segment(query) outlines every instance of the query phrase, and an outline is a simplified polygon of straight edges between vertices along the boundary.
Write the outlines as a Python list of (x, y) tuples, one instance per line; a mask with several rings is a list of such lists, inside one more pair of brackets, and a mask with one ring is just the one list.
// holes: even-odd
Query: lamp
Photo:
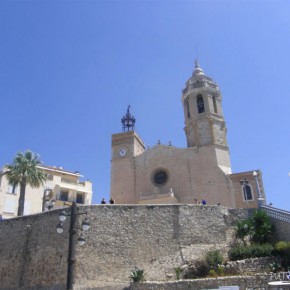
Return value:
[(63, 227), (61, 220), (56, 227), (57, 233), (61, 234), (61, 232), (62, 234), (64, 230)]
[(88, 220), (88, 218), (84, 218), (86, 219), (82, 222), (82, 229), (85, 231), (89, 229), (90, 228), (90, 224)]
[(60, 221), (56, 228), (57, 232), (61, 234), (64, 230), (62, 222), (65, 221), (67, 216), (70, 216), (69, 240), (68, 255), (67, 264), (68, 262), (67, 273), (67, 285), (66, 289), (73, 289), (74, 272), (76, 257), (75, 259), (76, 244), (81, 246), (85, 244), (85, 239), (82, 233), (78, 239), (76, 238), (77, 230), (89, 230), (90, 224), (86, 217), (82, 223), (82, 227), (80, 228), (77, 227), (77, 215), (87, 214), (87, 212), (78, 212), (77, 202), (73, 202), (70, 206), (70, 214), (66, 214), (65, 210), (62, 210), (59, 215), (59, 219)]
[(65, 211), (61, 211), (59, 215), (59, 220), (62, 222), (66, 220), (66, 215)]
[(81, 246), (85, 244), (85, 239), (82, 234), (81, 235), (78, 239), (77, 241), (79, 243), (77, 244)]
[(258, 173), (255, 171), (253, 171), (253, 175), (255, 179), (256, 185), (256, 190), (258, 198), (258, 208), (259, 208), (266, 203), (265, 202), (265, 201), (261, 194), (261, 193), (258, 180)]

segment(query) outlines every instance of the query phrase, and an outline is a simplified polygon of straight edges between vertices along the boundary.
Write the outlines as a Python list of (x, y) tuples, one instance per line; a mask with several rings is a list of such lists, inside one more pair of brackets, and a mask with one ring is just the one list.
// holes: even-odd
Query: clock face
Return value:
[(125, 148), (121, 148), (119, 151), (119, 155), (122, 157), (124, 157), (126, 155), (127, 151)]

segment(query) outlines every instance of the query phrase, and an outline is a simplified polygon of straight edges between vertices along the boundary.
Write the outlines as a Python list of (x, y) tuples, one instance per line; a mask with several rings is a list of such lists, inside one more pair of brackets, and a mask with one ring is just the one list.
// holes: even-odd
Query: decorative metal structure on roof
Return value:
[(121, 120), (122, 124), (123, 132), (128, 131), (134, 131), (135, 127), (135, 123), (136, 121), (134, 117), (134, 116), (131, 115), (130, 110), (130, 104), (127, 109), (127, 111), (126, 116), (125, 114)]

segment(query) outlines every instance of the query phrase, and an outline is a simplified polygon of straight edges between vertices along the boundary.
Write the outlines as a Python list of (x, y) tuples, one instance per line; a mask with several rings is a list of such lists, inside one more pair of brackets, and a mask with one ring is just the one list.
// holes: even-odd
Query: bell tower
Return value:
[(217, 84), (209, 77), (204, 74), (197, 61), (195, 61), (195, 68), (191, 77), (186, 83), (184, 90), (182, 92), (182, 102), (184, 110), (185, 126), (185, 132), (187, 140), (187, 147), (198, 147), (208, 145), (219, 145), (227, 147), (226, 134), (226, 128), (221, 105), (222, 97)]
[(218, 86), (210, 77), (206, 76), (196, 60), (195, 63), (195, 68), (191, 76), (186, 83), (185, 87), (182, 92), (182, 102), (184, 111), (185, 125), (185, 131), (187, 142), (187, 147), (193, 147), (197, 148), (206, 147), (215, 147), (217, 155), (223, 154), (223, 156), (215, 156), (219, 159), (223, 159), (220, 165), (218, 160), (218, 165), (229, 167), (226, 171), (230, 171), (230, 166), (229, 151), (226, 136), (226, 126), (222, 109), (222, 96)]
[(122, 125), (122, 132), (120, 133), (112, 134), (111, 161), (111, 190), (110, 194), (112, 199), (114, 199), (116, 203), (131, 204), (137, 202), (136, 195), (135, 158), (137, 156), (141, 154), (145, 151), (145, 146), (143, 142), (140, 137), (136, 134), (135, 129), (135, 124), (136, 120), (130, 112), (130, 106), (128, 106), (126, 114), (122, 117), (121, 121)]

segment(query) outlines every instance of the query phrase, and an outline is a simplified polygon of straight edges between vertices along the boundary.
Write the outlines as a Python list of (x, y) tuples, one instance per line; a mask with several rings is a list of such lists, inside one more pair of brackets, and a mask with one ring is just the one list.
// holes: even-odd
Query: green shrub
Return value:
[(259, 257), (273, 256), (274, 251), (274, 247), (270, 244), (253, 244), (249, 246), (240, 246), (230, 249), (228, 254), (230, 259), (232, 261), (245, 259)]
[(241, 260), (247, 258), (248, 258), (249, 255), (246, 253), (248, 252), (247, 247), (244, 247), (238, 246), (230, 249), (228, 253), (229, 259), (232, 261)]
[(209, 251), (206, 255), (206, 261), (208, 265), (212, 268), (216, 269), (217, 267), (223, 263), (223, 258), (220, 252), (221, 251), (215, 250), (211, 251)]
[(214, 269), (210, 269), (208, 275), (209, 277), (213, 277), (214, 278), (218, 277), (218, 275)]
[(249, 238), (252, 243), (257, 243), (262, 244), (267, 243), (271, 241), (271, 237), (273, 233), (274, 228), (269, 217), (264, 210), (256, 210), (252, 217), (238, 222), (235, 227), (235, 237), (243, 242), (244, 245), (246, 245), (246, 239)]
[(286, 270), (290, 268), (290, 242), (282, 241), (280, 241), (275, 244), (275, 246), (276, 254), (282, 258), (281, 264), (284, 269)]
[(246, 245), (246, 238), (251, 235), (252, 229), (251, 220), (249, 219), (245, 219), (247, 220), (242, 220), (238, 222), (235, 226), (235, 238), (241, 240), (243, 243), (243, 245)]
[(195, 267), (196, 273), (195, 271), (196, 278), (203, 278), (207, 276), (209, 272), (210, 268), (207, 262), (203, 260), (199, 260), (201, 261), (196, 261), (195, 263)]
[(271, 272), (276, 273), (280, 270), (281, 270), (281, 264), (277, 263), (278, 262), (274, 262), (269, 264), (270, 270)]
[(287, 252), (285, 253), (289, 252), (290, 254), (290, 242), (282, 241), (277, 242), (275, 245), (275, 249), (279, 252), (284, 253)]
[(254, 243), (258, 243), (262, 244), (267, 243), (270, 241), (271, 236), (273, 232), (273, 226), (268, 215), (267, 214), (264, 210), (257, 210), (253, 216), (251, 220), (252, 227), (251, 240)]
[(205, 260), (198, 260), (197, 262), (196, 260), (191, 270), (191, 274), (190, 277), (183, 277), (186, 278), (204, 278), (209, 275), (210, 267)]
[(132, 282), (137, 283), (141, 282), (145, 280), (145, 275), (144, 270), (143, 270), (136, 268), (134, 271), (133, 269), (129, 277), (132, 281)]
[(225, 274), (224, 268), (225, 269), (223, 265), (219, 265), (216, 270), (216, 271), (219, 277), (220, 276), (224, 276)]
[(177, 281), (178, 280), (180, 280), (182, 275), (183, 270), (179, 267), (178, 267), (174, 269), (175, 271)]

